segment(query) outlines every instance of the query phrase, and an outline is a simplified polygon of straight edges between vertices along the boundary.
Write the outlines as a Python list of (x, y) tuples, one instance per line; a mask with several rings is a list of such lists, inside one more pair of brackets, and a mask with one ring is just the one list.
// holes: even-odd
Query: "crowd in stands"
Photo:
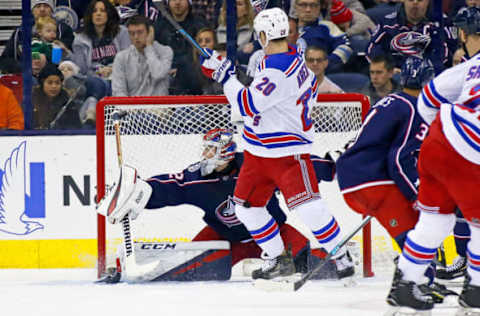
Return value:
[[(33, 129), (87, 129), (95, 126), (95, 103), (104, 96), (137, 96), (223, 94), (222, 86), (203, 76), (200, 70), (198, 53), (192, 46), (159, 11), (158, 5), (164, 5), (175, 21), (201, 45), (226, 54), (227, 32), (226, 2), (218, 0), (167, 0), (161, 3), (150, 0), (92, 0), (86, 5), (82, 0), (31, 0), (31, 6), (34, 23), (32, 34), (32, 78), (35, 86), (32, 92), (33, 114)], [(431, 60), (437, 74), (464, 59), (464, 53), (457, 39), (457, 31), (450, 20), (464, 6), (480, 6), (480, 0), (443, 0), (443, 16), (436, 16), (433, 7), (433, 0), (306, 0), (273, 1), (268, 6), (279, 6), (287, 12), (290, 18), (289, 43), (305, 54), (306, 64), (318, 78), (321, 93), (359, 92), (369, 96), (372, 104), (399, 88), (398, 74), (404, 60), (402, 56), (403, 45), (412, 31), (417, 32), (414, 40), (425, 45), (425, 57)], [(236, 61), (241, 82), (248, 84), (264, 54), (253, 33), (254, 8), (249, 0), (236, 0), (237, 24), (237, 44)], [(0, 114), (0, 129), (23, 129), (22, 102), (0, 82)], [(22, 28), (18, 27), (12, 34), (0, 58), (0, 75), (22, 74)]]

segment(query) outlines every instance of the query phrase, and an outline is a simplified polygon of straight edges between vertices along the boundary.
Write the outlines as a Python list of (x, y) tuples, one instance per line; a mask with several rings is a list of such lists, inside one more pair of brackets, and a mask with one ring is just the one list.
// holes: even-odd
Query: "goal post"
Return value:
[[(164, 173), (176, 174), (201, 159), (201, 146), (203, 134), (212, 128), (234, 128), (230, 121), (230, 106), (225, 96), (160, 96), (156, 97), (107, 97), (97, 102), (96, 115), (97, 177), (97, 202), (101, 199), (117, 180), (118, 172), (115, 150), (115, 137), (112, 115), (116, 110), (126, 111), (126, 115), (120, 126), (124, 163), (137, 168), (140, 176), (145, 178)], [(314, 125), (315, 135), (313, 154), (323, 156), (327, 151), (340, 148), (356, 135), (369, 108), (369, 99), (361, 94), (348, 93), (344, 94), (328, 94), (318, 95), (317, 101), (311, 110), (311, 117)], [(166, 208), (154, 214), (144, 214), (132, 224), (136, 239), (162, 241), (189, 241), (204, 226), (199, 210), (184, 206)], [(97, 215), (98, 274), (103, 273), (121, 238), (118, 225), (109, 225), (103, 215)], [(370, 223), (362, 230), (362, 246), (363, 276), (373, 276)], [(333, 214), (337, 217), (344, 216), (335, 214), (341, 208), (345, 208), (342, 198), (335, 181), (334, 193), (325, 194), (319, 191), (326, 199)], [(241, 144), (241, 137), (237, 130), (235, 137), (237, 144)], [(330, 203), (328, 195), (334, 195), (335, 200)], [(350, 228), (342, 226), (344, 233), (348, 233)], [(359, 218), (355, 219), (347, 221), (361, 222)], [(351, 210), (346, 212), (354, 214)]]

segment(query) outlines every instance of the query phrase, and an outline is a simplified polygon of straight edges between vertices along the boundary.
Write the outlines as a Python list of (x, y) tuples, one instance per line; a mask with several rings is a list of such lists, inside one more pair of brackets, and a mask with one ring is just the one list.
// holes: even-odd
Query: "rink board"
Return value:
[[(0, 214), (4, 221), (0, 223), (0, 268), (56, 268), (91, 267), (95, 266), (97, 249), (96, 240), (96, 214), (94, 204), (96, 189), (96, 157), (95, 136), (30, 136), (28, 137), (4, 137), (0, 138), (0, 198), (3, 208)], [(180, 241), (189, 241), (204, 225), (201, 219), (201, 211), (189, 206), (178, 206), (155, 211), (143, 216), (154, 218), (164, 223), (168, 222), (170, 231), (164, 231), (165, 235)], [(360, 216), (352, 212), (346, 207), (335, 183), (320, 187), (323, 196), (340, 223), (343, 231), (348, 232), (360, 222)], [(373, 220), (373, 244), (391, 248), (391, 240), (377, 223)], [(185, 224), (185, 219), (192, 228), (188, 234), (179, 233), (175, 222)], [(308, 230), (297, 221), (295, 216), (289, 214), (289, 221), (308, 236)], [(314, 247), (316, 241), (312, 240)]]

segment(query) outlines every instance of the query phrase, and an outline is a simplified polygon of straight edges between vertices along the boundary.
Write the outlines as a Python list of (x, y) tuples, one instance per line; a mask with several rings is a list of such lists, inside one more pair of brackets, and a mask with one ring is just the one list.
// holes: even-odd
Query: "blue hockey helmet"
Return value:
[(480, 34), (480, 8), (474, 7), (466, 7), (459, 10), (453, 21), (454, 25), (463, 30), (467, 34)]
[(433, 79), (435, 74), (433, 65), (430, 60), (411, 56), (407, 58), (403, 64), (401, 69), (400, 80), (401, 85), (406, 88), (417, 89), (421, 89), (432, 79)]

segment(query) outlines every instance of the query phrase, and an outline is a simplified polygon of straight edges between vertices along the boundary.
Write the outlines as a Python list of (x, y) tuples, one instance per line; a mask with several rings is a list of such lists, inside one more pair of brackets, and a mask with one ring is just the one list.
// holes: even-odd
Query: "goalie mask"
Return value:
[(233, 139), (233, 133), (230, 129), (217, 129), (209, 130), (203, 137), (202, 164), (202, 175), (211, 173), (217, 167), (229, 162), (234, 159), (237, 146)]
[(278, 8), (272, 8), (265, 10), (261, 11), (254, 19), (254, 30), (257, 37), (261, 45), (260, 36), (261, 33), (264, 32), (266, 39), (266, 41), (262, 48), (265, 48), (268, 44), (270, 40), (284, 38), (288, 37), (289, 29), (289, 25), (288, 18), (286, 14), (282, 9)]

